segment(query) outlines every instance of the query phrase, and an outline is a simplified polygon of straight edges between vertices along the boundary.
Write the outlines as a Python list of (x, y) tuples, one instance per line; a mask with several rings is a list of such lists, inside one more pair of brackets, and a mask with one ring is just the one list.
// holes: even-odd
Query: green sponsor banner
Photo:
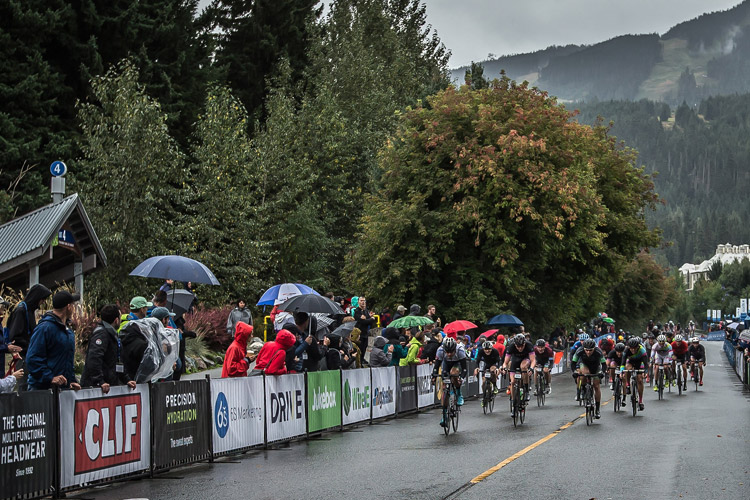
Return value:
[(313, 432), (341, 425), (341, 373), (338, 369), (334, 371), (308, 372), (307, 383), (308, 397), (307, 401), (308, 417), (308, 431)]

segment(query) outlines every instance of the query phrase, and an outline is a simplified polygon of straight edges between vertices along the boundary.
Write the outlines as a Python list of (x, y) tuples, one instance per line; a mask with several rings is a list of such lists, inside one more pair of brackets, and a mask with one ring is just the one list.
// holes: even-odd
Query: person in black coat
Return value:
[(120, 385), (125, 382), (131, 387), (135, 388), (135, 382), (131, 380), (123, 381), (120, 377), (124, 377), (121, 366), (118, 374), (118, 366), (121, 350), (116, 330), (120, 322), (120, 309), (115, 305), (111, 304), (103, 307), (100, 313), (101, 321), (94, 330), (89, 340), (84, 370), (81, 380), (81, 387), (100, 387), (103, 393), (108, 393), (111, 386)]
[[(51, 295), (51, 291), (43, 285), (39, 284), (35, 284), (30, 288), (23, 301), (15, 306), (9, 317), (7, 324), (8, 330), (8, 336), (11, 343), (16, 346), (21, 347), (20, 355), (21, 359), (16, 365), (16, 371), (25, 368), (25, 361), (32, 333), (37, 325), (35, 314), (36, 310), (39, 309), (41, 302), (46, 299)], [(24, 391), (28, 389), (27, 376), (25, 375), (17, 381), (18, 391)]]

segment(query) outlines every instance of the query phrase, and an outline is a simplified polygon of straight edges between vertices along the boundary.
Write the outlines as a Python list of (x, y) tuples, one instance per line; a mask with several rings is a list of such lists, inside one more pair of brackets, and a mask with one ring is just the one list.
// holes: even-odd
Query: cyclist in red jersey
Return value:
[(687, 356), (689, 345), (688, 343), (684, 341), (682, 335), (676, 334), (672, 343), (671, 342), (673, 355), (672, 357), (673, 361), (673, 371), (676, 367), (676, 361), (682, 361), (683, 381), (683, 390), (687, 391)]

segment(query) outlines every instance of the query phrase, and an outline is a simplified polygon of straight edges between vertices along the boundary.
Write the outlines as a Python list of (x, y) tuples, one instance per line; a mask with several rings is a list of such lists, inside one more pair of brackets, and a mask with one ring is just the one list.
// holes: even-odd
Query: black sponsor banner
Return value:
[(55, 399), (52, 391), (32, 391), (0, 395), (0, 483), (0, 497), (4, 499), (25, 496), (41, 496), (52, 492), (55, 481), (55, 466), (57, 462), (57, 441), (55, 415)]
[(151, 385), (151, 408), (153, 416), (153, 429), (152, 436), (154, 448), (153, 463), (155, 468), (163, 468), (210, 458), (211, 409), (208, 380), (182, 380), (174, 382), (163, 382)]
[(416, 366), (399, 366), (397, 374), (398, 380), (398, 413), (416, 410), (417, 406), (416, 375)]

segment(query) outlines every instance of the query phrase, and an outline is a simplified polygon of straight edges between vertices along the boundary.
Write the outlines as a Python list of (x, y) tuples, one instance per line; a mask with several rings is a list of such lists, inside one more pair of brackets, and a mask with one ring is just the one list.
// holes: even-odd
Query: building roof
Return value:
[(61, 201), (47, 205), (8, 222), (0, 226), (0, 268), (5, 267), (14, 260), (13, 265), (20, 265), (44, 253), (54, 241), (63, 225), (77, 211), (94, 251), (102, 264), (106, 266), (106, 257), (93, 227), (77, 194), (72, 194)]

